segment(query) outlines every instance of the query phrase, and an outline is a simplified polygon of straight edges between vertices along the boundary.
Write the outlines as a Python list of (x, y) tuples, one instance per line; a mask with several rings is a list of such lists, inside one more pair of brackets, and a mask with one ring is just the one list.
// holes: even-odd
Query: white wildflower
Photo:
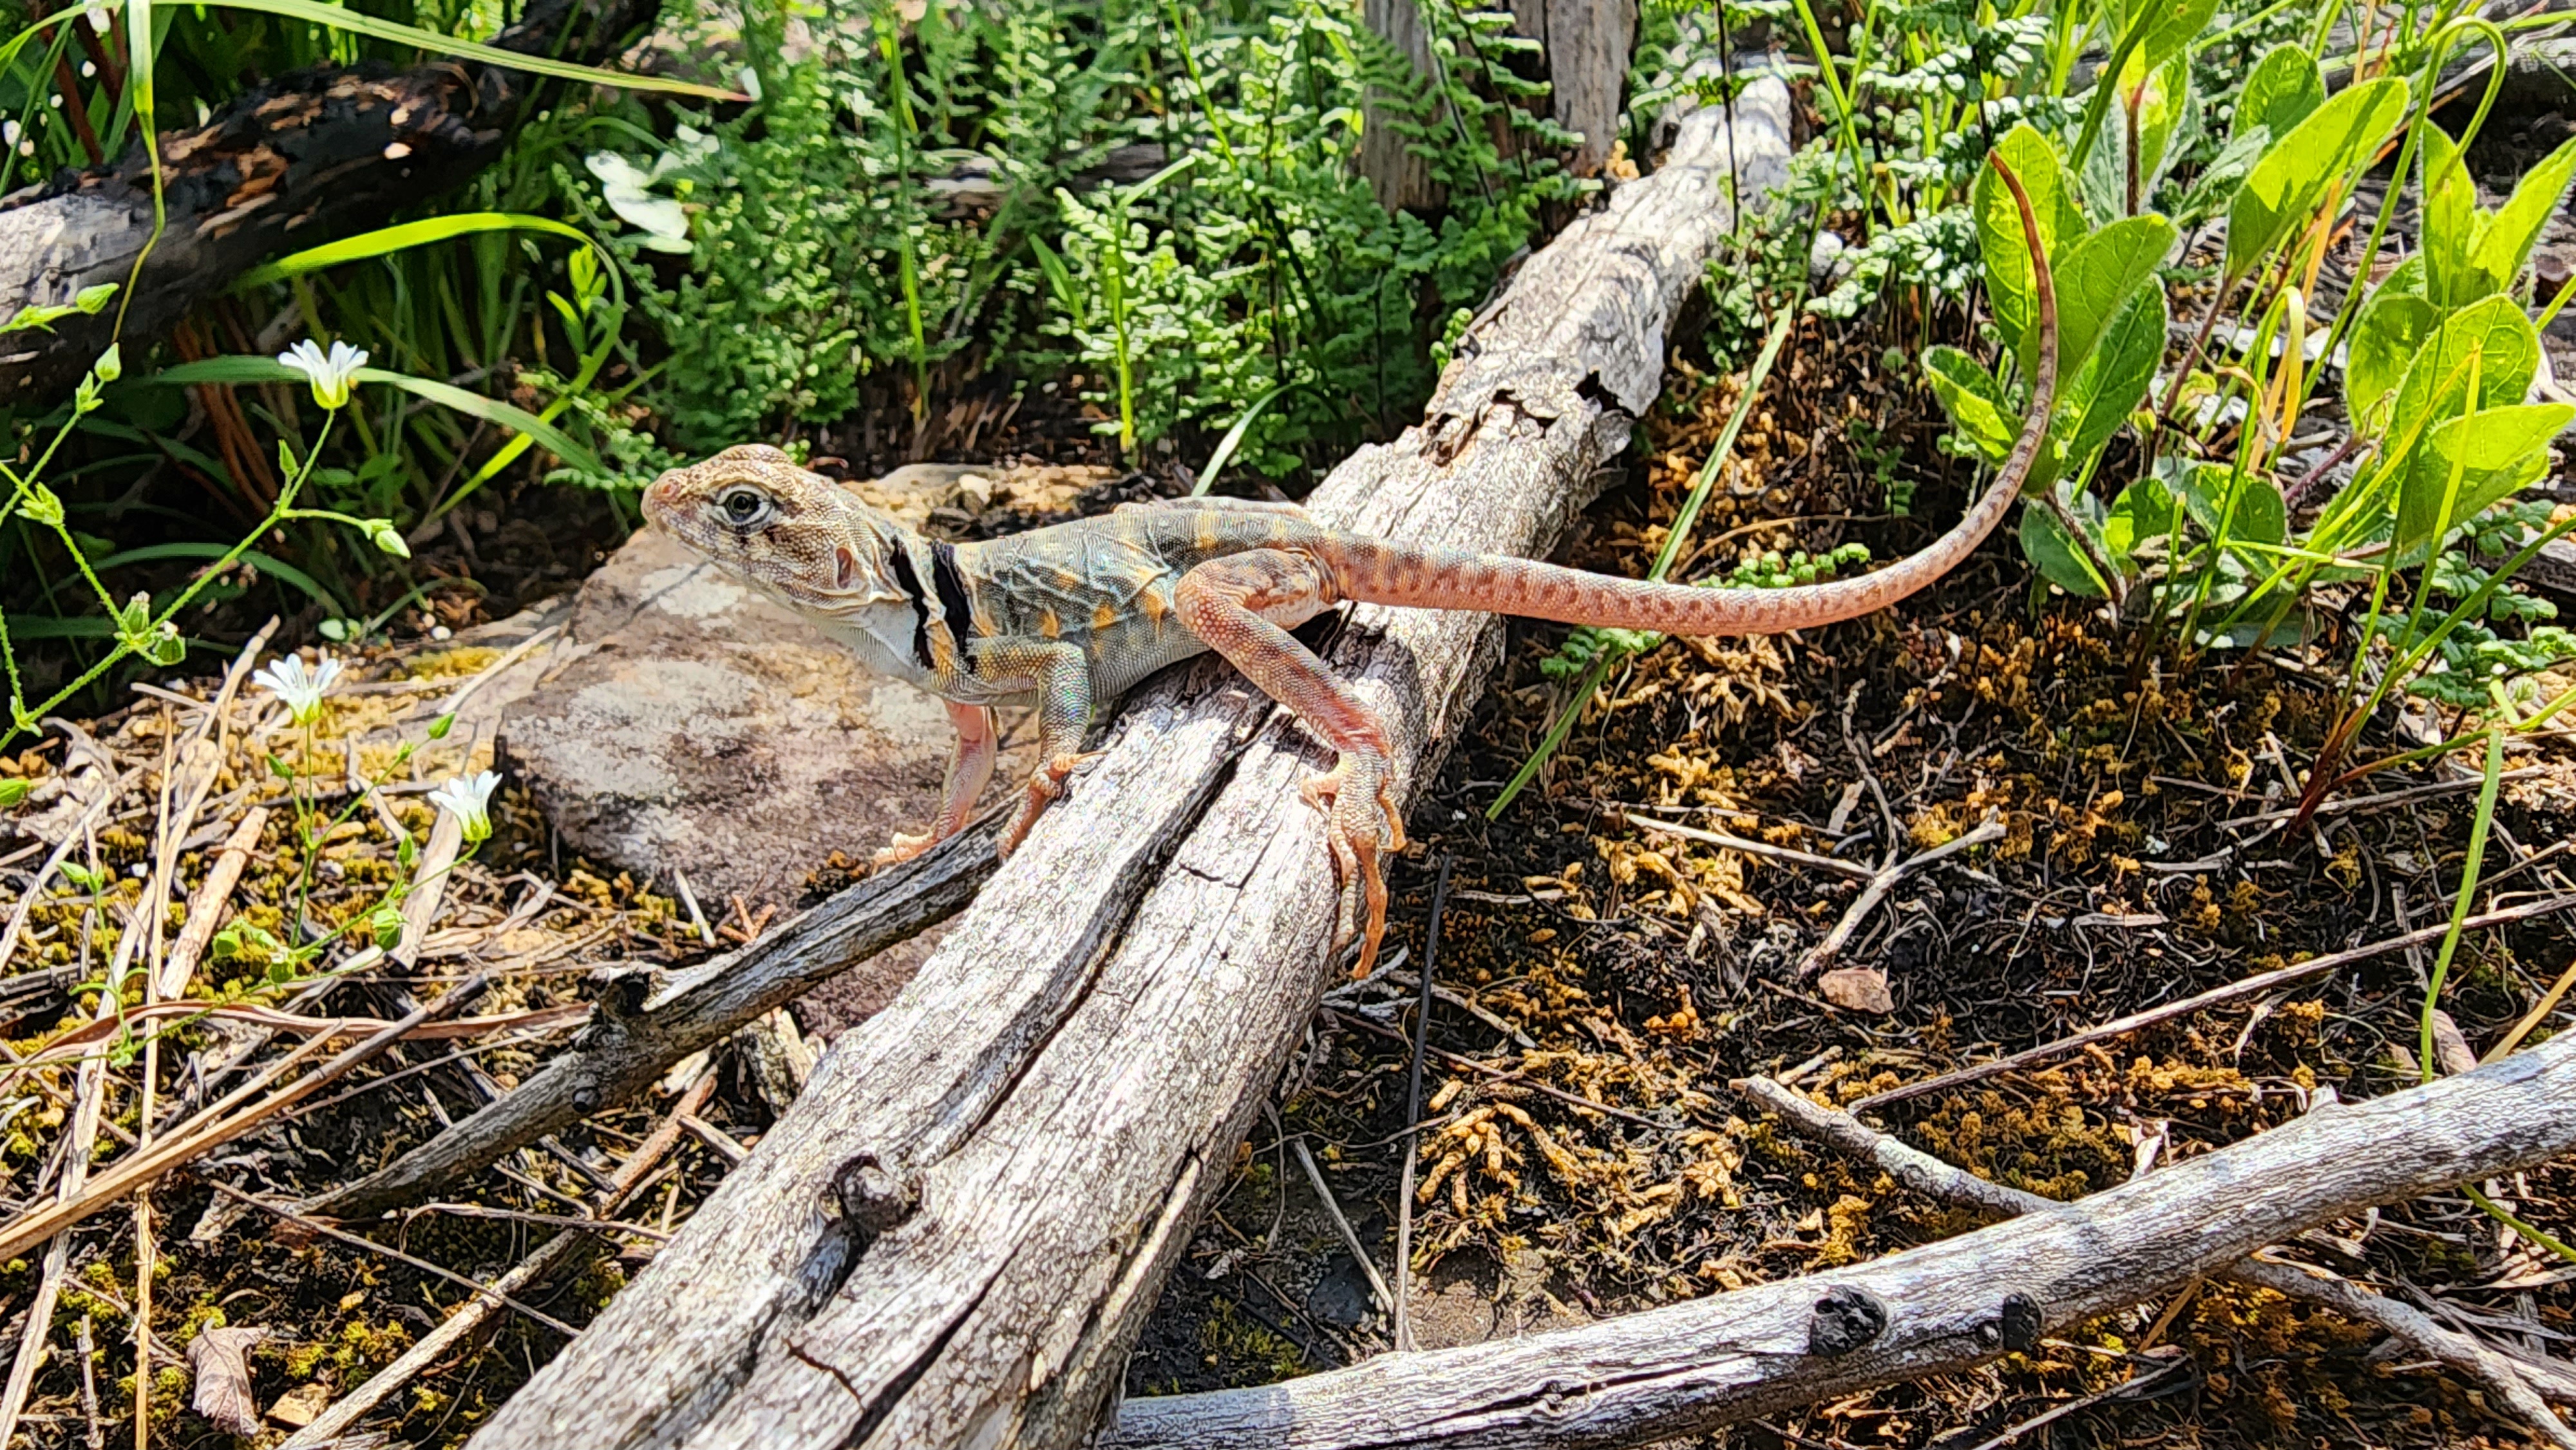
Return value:
[(288, 654), (254, 674), (254, 682), (268, 689), (287, 706), (294, 723), (299, 726), (310, 725), (319, 714), (322, 701), (342, 672), (341, 662), (327, 654), (322, 655), (317, 664), (309, 669), (299, 655)]
[(315, 401), (326, 410), (336, 410), (348, 403), (354, 376), (370, 359), (367, 350), (354, 348), (344, 341), (335, 341), (326, 356), (319, 344), (309, 338), (295, 344), (293, 348), (276, 356), (282, 366), (307, 374)]
[(489, 799), (501, 778), (497, 772), (486, 771), (469, 776), (454, 778), (428, 796), (433, 805), (456, 816), (462, 828), (464, 843), (471, 845), (487, 839), (492, 833), (487, 811)]

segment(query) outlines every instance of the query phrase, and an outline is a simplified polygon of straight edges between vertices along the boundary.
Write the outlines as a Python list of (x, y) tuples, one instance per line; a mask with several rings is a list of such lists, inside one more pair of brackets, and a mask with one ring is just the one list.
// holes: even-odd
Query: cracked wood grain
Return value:
[[(806, 1092), (642, 1276), (475, 1436), (475, 1447), (1055, 1446), (1088, 1434), (1120, 1381), (1128, 1346), (1327, 981), (1336, 892), (1320, 819), (1295, 787), (1331, 762), (1319, 745), (1218, 662), (1203, 661), (1144, 686), (1112, 729), (1100, 760), (1040, 823), (892, 1005), (833, 1044)], [(1338, 467), (1308, 503), (1328, 523), (1428, 544), (1525, 555), (1550, 549), (1654, 393), (1635, 361), (1660, 360), (1671, 316), (1733, 225), (1729, 172), (1774, 185), (1787, 157), (1787, 90), (1767, 79), (1736, 101), (1734, 135), (1713, 111), (1687, 121), (1667, 163), (1535, 255), (1446, 377), (1423, 425)], [(1500, 627), (1486, 616), (1363, 608), (1349, 615), (1327, 657), (1384, 713), (1406, 801), (1463, 719), (1499, 655)]]

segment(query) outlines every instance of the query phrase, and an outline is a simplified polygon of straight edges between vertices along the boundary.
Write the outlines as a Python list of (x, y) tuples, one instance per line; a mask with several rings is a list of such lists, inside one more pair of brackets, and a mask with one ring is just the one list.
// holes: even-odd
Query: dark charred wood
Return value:
[[(539, 76), (495, 65), (441, 59), (400, 73), (380, 65), (305, 71), (282, 76), (242, 95), (198, 128), (160, 133), (167, 225), (145, 262), (125, 312), (123, 340), (133, 347), (162, 336), (192, 308), (271, 256), (330, 242), (374, 227), (465, 181), (499, 157), (546, 84)], [(139, 146), (119, 161), (0, 199), (0, 316), (29, 305), (60, 306), (92, 284), (124, 284), (153, 232), (150, 161)], [(0, 337), (0, 403), (41, 405), (67, 393), (110, 342), (118, 308)], [(493, 38), (499, 48), (592, 64), (615, 55), (626, 38), (658, 16), (659, 0), (534, 0), (521, 21)]]

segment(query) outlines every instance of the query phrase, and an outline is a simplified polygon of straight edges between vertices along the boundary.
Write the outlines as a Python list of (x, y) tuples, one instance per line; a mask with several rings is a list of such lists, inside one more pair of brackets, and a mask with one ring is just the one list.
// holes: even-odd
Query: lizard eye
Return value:
[(759, 490), (748, 487), (737, 487), (726, 492), (717, 498), (717, 504), (728, 522), (734, 526), (747, 528), (759, 523), (771, 513), (773, 506), (771, 500)]

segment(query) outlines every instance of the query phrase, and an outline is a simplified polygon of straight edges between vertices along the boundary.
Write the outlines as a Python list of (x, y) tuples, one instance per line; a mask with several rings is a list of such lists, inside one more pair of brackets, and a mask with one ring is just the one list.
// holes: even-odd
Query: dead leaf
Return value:
[(1892, 1012), (1894, 1004), (1883, 973), (1874, 968), (1852, 967), (1827, 971), (1818, 980), (1819, 991), (1828, 1002), (1845, 1009), (1882, 1015)]
[(270, 1418), (291, 1428), (300, 1429), (314, 1422), (331, 1401), (329, 1385), (316, 1381), (291, 1389), (279, 1398), (269, 1411)]
[(194, 1383), (192, 1408), (220, 1430), (242, 1438), (261, 1433), (246, 1360), (247, 1350), (269, 1336), (265, 1326), (204, 1328), (189, 1344), (187, 1352)]

